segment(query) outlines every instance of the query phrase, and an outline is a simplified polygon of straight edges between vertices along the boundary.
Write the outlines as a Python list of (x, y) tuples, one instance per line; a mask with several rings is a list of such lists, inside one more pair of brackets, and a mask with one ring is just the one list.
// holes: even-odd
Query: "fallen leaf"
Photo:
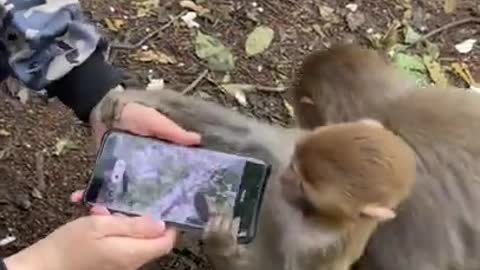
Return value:
[(412, 28), (411, 26), (407, 25), (406, 24), (404, 34), (405, 38), (404, 42), (407, 44), (411, 44), (415, 42), (416, 41), (421, 38), (421, 35)]
[(393, 57), (393, 61), (394, 65), (404, 72), (415, 81), (418, 86), (425, 86), (429, 84), (430, 80), (428, 75), (428, 71), (423, 62), (422, 58), (416, 55), (411, 55), (404, 53), (396, 53)]
[(463, 63), (452, 63), (451, 65), (453, 72), (463, 79), (472, 89), (480, 88), (480, 84), (477, 83), (471, 74), (470, 70), (466, 64), (462, 62)]
[(199, 5), (192, 1), (186, 0), (179, 2), (180, 6), (184, 8), (189, 9), (197, 13), (201, 16), (205, 15), (205, 14), (210, 12), (210, 10)]
[(472, 50), (474, 46), (477, 41), (476, 39), (468, 39), (456, 45), (455, 46), (456, 50), (461, 53), (464, 54), (468, 53)]
[(196, 54), (200, 59), (205, 60), (210, 68), (215, 71), (228, 71), (234, 69), (235, 63), (234, 57), (229, 48), (225, 47), (218, 39), (202, 33), (199, 30), (195, 39), (195, 50)]
[(32, 194), (32, 197), (39, 199), (43, 199), (43, 195), (42, 194), (37, 188), (33, 188), (32, 191), (31, 196)]
[(441, 87), (447, 87), (449, 84), (444, 70), (440, 64), (431, 57), (433, 56), (428, 55), (424, 55), (422, 58), (425, 66), (427, 69), (430, 76), (430, 77), (435, 84)]
[(426, 41), (426, 50), (429, 55), (432, 56), (433, 59), (438, 59), (440, 55), (440, 50), (437, 44), (436, 44)]
[(115, 19), (105, 18), (104, 21), (108, 29), (114, 32), (118, 32), (122, 27), (122, 26), (126, 24), (126, 21), (121, 19)]
[(148, 85), (147, 84), (146, 90), (149, 91), (160, 91), (164, 89), (165, 88), (165, 84), (163, 79), (152, 79)]
[(257, 26), (248, 36), (245, 45), (245, 50), (248, 56), (252, 56), (261, 53), (267, 49), (270, 45), (274, 37), (274, 31), (267, 26)]
[(318, 4), (317, 6), (319, 11), (320, 16), (326, 21), (335, 23), (339, 21), (339, 20), (338, 16), (334, 13), (335, 10), (329, 6), (323, 5)]
[(3, 137), (8, 137), (12, 134), (10, 132), (4, 129), (0, 129), (0, 136)]
[(159, 7), (159, 1), (161, 0), (144, 0), (140, 1), (136, 1), (132, 4), (137, 7), (137, 11), (136, 16), (140, 18), (141, 17), (149, 16), (155, 13), (155, 12)]
[(16, 237), (14, 236), (8, 236), (0, 240), (0, 247), (6, 246), (15, 241), (16, 241)]
[(193, 12), (188, 12), (180, 18), (184, 21), (188, 28), (199, 28), (200, 26), (195, 20), (197, 16), (197, 13)]
[(59, 139), (55, 146), (55, 150), (53, 154), (56, 156), (60, 156), (65, 154), (69, 151), (78, 149), (78, 146), (71, 141), (67, 139)]
[(221, 87), (226, 93), (233, 96), (242, 106), (246, 106), (248, 105), (245, 93), (245, 91), (249, 91), (255, 88), (254, 87), (254, 86), (246, 84), (222, 84)]
[(366, 22), (366, 19), (364, 14), (360, 12), (354, 12), (356, 13), (351, 13), (347, 14), (346, 19), (348, 26), (351, 31), (355, 31), (360, 27)]
[(380, 42), (382, 47), (388, 50), (394, 45), (399, 43), (400, 41), (400, 28), (402, 24), (397, 20), (394, 20), (391, 24), (389, 28), (381, 39)]
[(455, 12), (457, 7), (457, 0), (444, 0), (444, 12), (448, 14)]
[(294, 109), (292, 105), (285, 99), (283, 99), (283, 101), (284, 105), (288, 112), (291, 117), (294, 118), (295, 116)]
[(175, 58), (164, 53), (159, 51), (150, 50), (144, 51), (141, 50), (131, 57), (136, 60), (142, 62), (152, 62), (158, 64), (176, 64), (177, 62)]

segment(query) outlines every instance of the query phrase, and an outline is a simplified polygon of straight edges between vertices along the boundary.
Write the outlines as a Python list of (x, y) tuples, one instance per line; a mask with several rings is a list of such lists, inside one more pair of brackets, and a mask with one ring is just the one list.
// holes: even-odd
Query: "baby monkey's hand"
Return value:
[(226, 266), (230, 264), (242, 264), (246, 262), (246, 255), (244, 247), (238, 244), (237, 239), (240, 223), (240, 218), (234, 218), (230, 215), (222, 214), (215, 214), (209, 218), (207, 225), (204, 230), (203, 236), (204, 248), (207, 255), (216, 264), (221, 264)]

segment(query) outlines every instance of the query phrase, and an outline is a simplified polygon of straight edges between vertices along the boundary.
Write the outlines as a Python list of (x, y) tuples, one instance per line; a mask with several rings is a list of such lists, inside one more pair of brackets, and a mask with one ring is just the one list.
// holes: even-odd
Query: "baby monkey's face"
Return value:
[(290, 164), (281, 177), (282, 194), (288, 203), (302, 211), (306, 217), (319, 218), (336, 224), (352, 222), (361, 218), (389, 219), (395, 216), (393, 209), (408, 195), (414, 183), (416, 168), (415, 157), (413, 152), (403, 140), (384, 128), (381, 123), (374, 120), (362, 120), (360, 121), (337, 124), (320, 127), (310, 132), (298, 142)]

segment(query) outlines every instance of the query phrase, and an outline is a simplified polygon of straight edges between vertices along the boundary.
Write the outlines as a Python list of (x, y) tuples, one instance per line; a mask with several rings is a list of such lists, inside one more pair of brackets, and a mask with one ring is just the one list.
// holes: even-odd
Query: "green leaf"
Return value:
[(430, 82), (429, 76), (427, 75), (428, 71), (423, 62), (422, 58), (418, 56), (414, 56), (403, 53), (398, 53), (393, 56), (393, 61), (396, 66), (403, 71), (410, 77), (415, 81), (418, 86), (427, 86)]
[(197, 56), (201, 59), (206, 61), (209, 68), (215, 71), (229, 71), (234, 69), (235, 61), (233, 55), (230, 50), (222, 44), (220, 40), (210, 36), (202, 33), (199, 30), (195, 39), (195, 51)]
[(405, 41), (403, 41), (407, 44), (411, 44), (415, 42), (416, 41), (421, 38), (421, 35), (414, 30), (413, 28), (408, 25), (406, 25), (405, 34)]
[(250, 33), (246, 41), (245, 50), (248, 56), (252, 56), (263, 52), (269, 47), (274, 37), (274, 31), (270, 28), (266, 26), (258, 26)]
[(433, 81), (437, 85), (441, 87), (445, 87), (449, 85), (448, 80), (443, 69), (441, 65), (432, 58), (433, 57), (429, 55), (425, 55), (424, 54), (423, 59), (424, 64), (428, 70), (430, 77)]

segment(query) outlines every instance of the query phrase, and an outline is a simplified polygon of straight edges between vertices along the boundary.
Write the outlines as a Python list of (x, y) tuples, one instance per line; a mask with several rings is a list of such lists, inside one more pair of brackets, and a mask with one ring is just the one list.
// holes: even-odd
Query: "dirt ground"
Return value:
[[(17, 239), (6, 246), (0, 246), (0, 256), (9, 255), (36, 241), (67, 221), (83, 214), (83, 210), (69, 202), (69, 195), (72, 191), (84, 187), (91, 173), (95, 152), (88, 128), (81, 125), (68, 110), (56, 101), (48, 102), (33, 96), (24, 104), (11, 96), (3, 89), (0, 93), (0, 130), (5, 131), (0, 134), (0, 240), (10, 234)], [(410, 2), (406, 0), (355, 1), (359, 11), (366, 19), (354, 32), (345, 19), (350, 1), (324, 0), (263, 0), (256, 3), (252, 1), (204, 0), (201, 5), (211, 10), (211, 18), (197, 18), (204, 32), (217, 36), (238, 57), (235, 70), (231, 74), (232, 81), (264, 86), (289, 85), (293, 72), (305, 54), (338, 42), (355, 42), (369, 44), (365, 34), (370, 31), (384, 33), (392, 21), (403, 16), (402, 2)], [(156, 36), (135, 49), (112, 49), (110, 58), (114, 64), (127, 70), (131, 76), (128, 82), (132, 85), (145, 86), (149, 77), (163, 78), (165, 82), (181, 90), (197, 78), (206, 67), (195, 54), (192, 42), (191, 29), (177, 21)], [(84, 0), (82, 4), (87, 14), (111, 41), (135, 43), (152, 31), (166, 24), (183, 10), (176, 1), (160, 0), (160, 5), (151, 15), (131, 20), (136, 10), (135, 1), (129, 0), (102, 1), (94, 0)], [(214, 100), (245, 113), (280, 125), (292, 125), (292, 120), (284, 103), (283, 94), (263, 91), (248, 93), (248, 107), (240, 106), (234, 97), (225, 94), (208, 80), (202, 80), (189, 94)], [(412, 26), (423, 34), (448, 23), (470, 16), (480, 16), (480, 5), (477, 0), (459, 0), (456, 12), (448, 15), (443, 11), (443, 0), (419, 0), (411, 2), (413, 13)], [(480, 82), (480, 49), (477, 44), (475, 53), (461, 55), (454, 49), (454, 45), (466, 39), (480, 36), (480, 25), (470, 24), (457, 27), (435, 36), (430, 40), (440, 45), (442, 61), (463, 61), (467, 63), (474, 78)], [(199, 248), (196, 244), (190, 248), (179, 248), (171, 255), (156, 262), (150, 269), (210, 269)], [(258, 56), (246, 57), (244, 51), (245, 36), (258, 24), (266, 24), (275, 30), (275, 37), (269, 49)], [(156, 49), (176, 58), (177, 64), (161, 64), (138, 62), (131, 57), (143, 46)], [(58, 140), (70, 140), (77, 147), (59, 156), (54, 154)], [(326, 22), (319, 14), (319, 6), (327, 6), (333, 9), (339, 20)], [(120, 19), (125, 23), (119, 31), (111, 31), (106, 26), (104, 18)], [(314, 25), (319, 25), (322, 31), (317, 31)]]

